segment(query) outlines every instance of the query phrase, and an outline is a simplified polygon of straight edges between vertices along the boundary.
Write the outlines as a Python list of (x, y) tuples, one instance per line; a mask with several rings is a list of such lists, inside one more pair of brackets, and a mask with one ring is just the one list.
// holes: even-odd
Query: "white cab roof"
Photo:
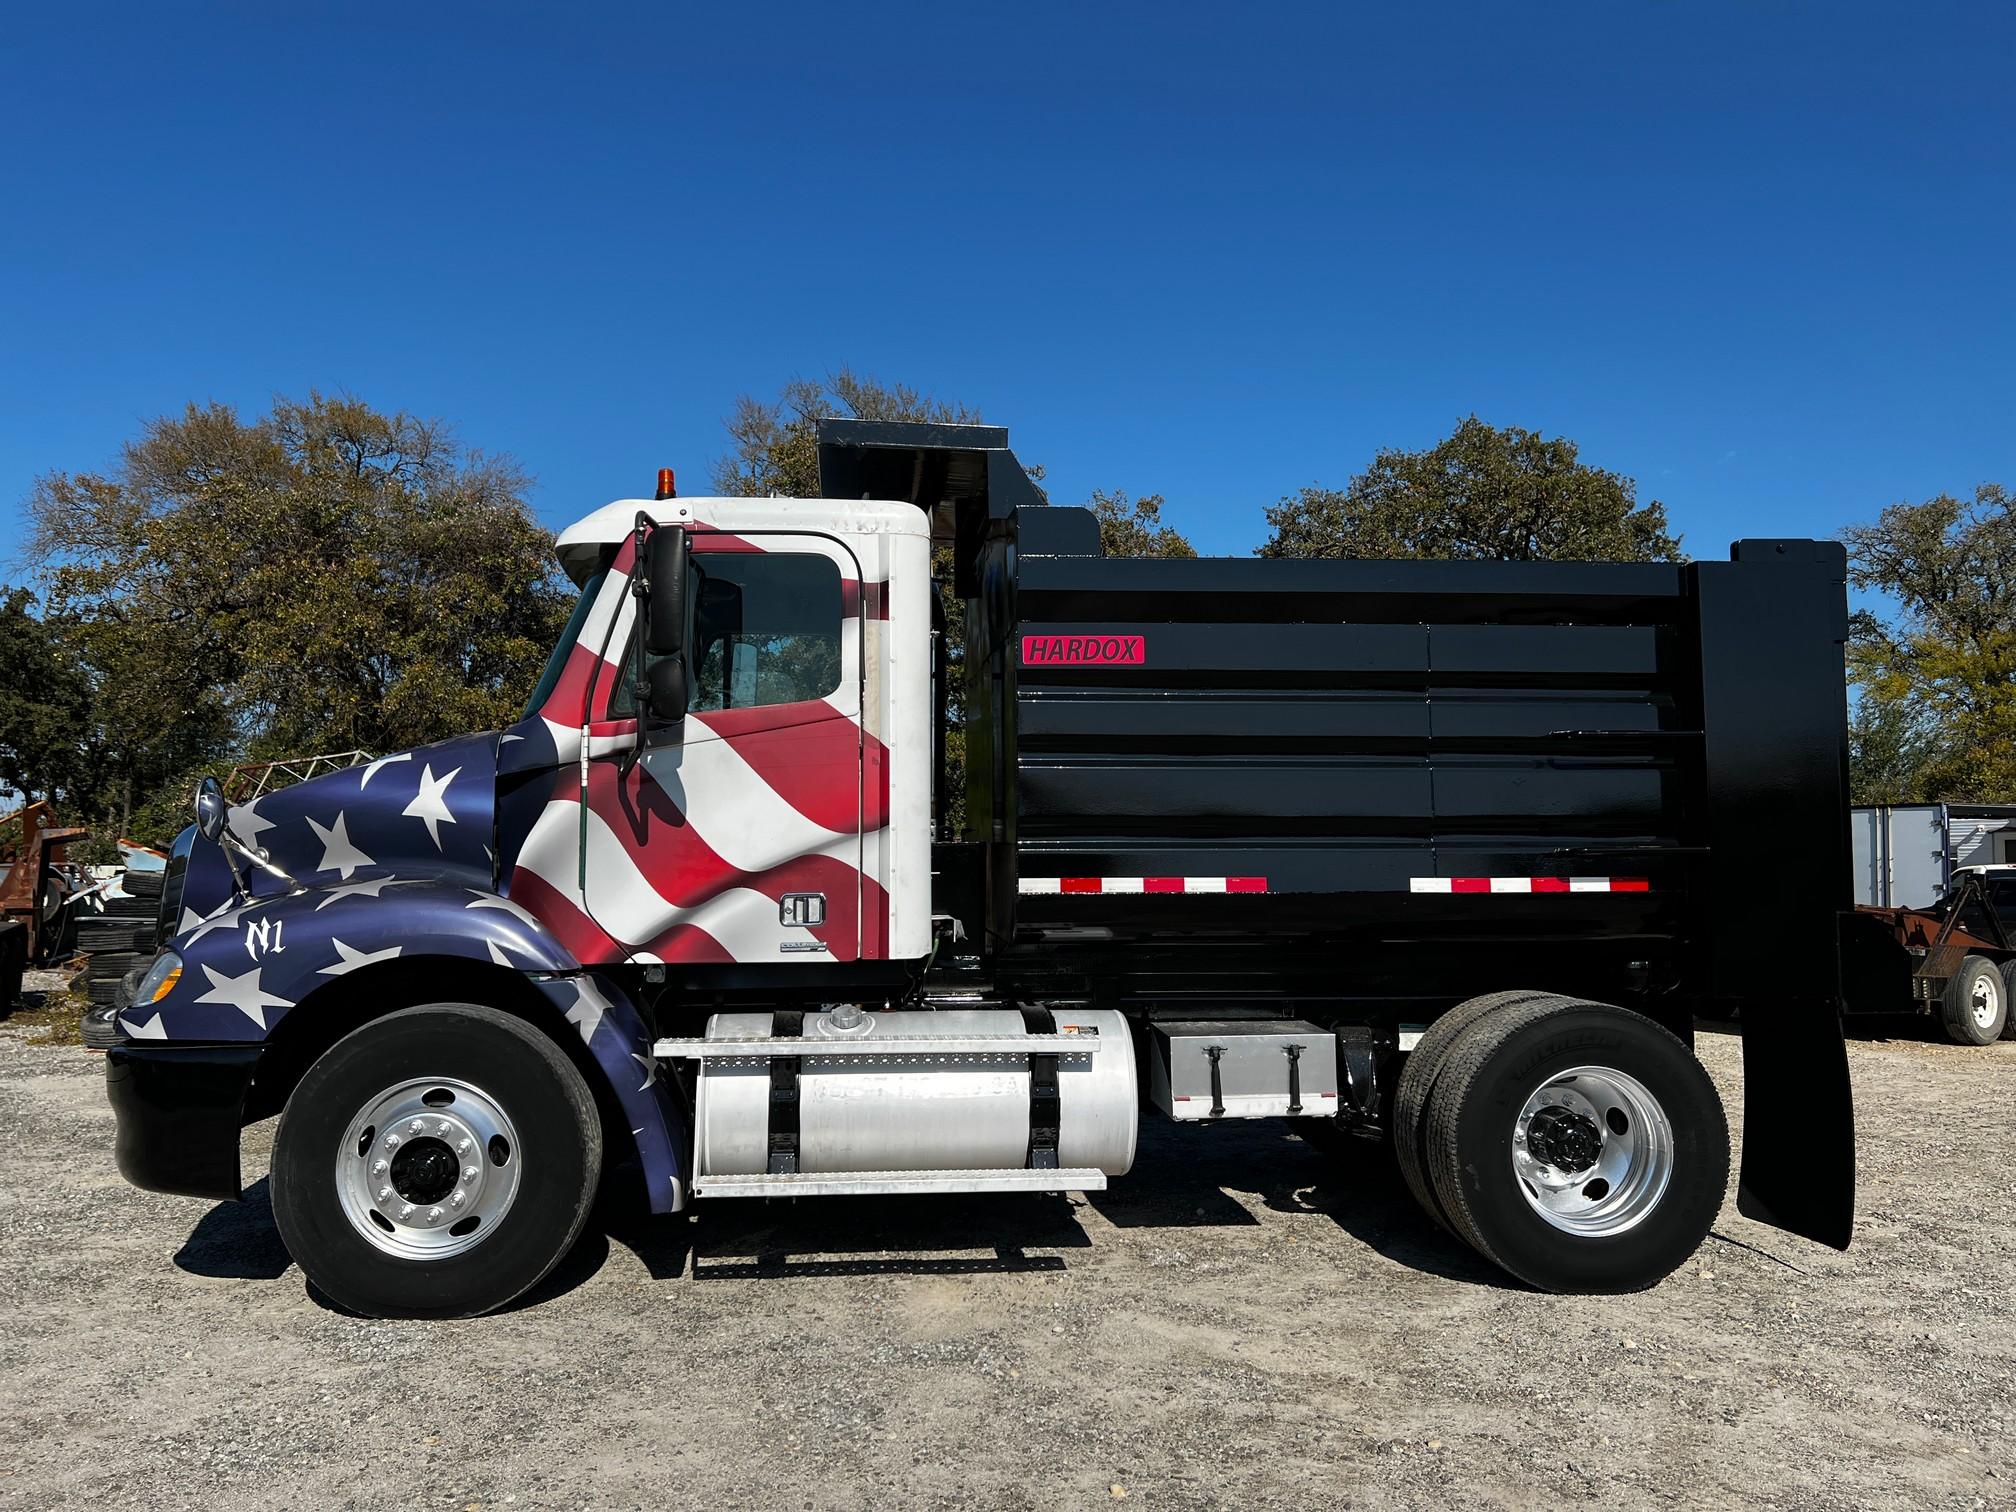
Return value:
[(640, 512), (656, 523), (701, 523), (726, 531), (795, 529), (842, 535), (889, 534), (929, 537), (930, 521), (926, 512), (907, 502), (864, 500), (851, 501), (795, 498), (697, 497), (666, 500), (629, 499), (614, 501), (575, 522), (560, 533), (555, 545), (563, 569), (579, 584), (593, 572), (605, 548), (617, 545), (634, 530)]

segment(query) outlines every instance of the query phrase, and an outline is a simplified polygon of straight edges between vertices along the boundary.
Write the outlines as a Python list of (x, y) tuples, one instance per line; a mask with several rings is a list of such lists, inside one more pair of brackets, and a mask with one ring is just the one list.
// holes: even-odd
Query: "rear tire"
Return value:
[(1949, 979), (1941, 999), (1940, 1017), (1946, 1034), (1955, 1043), (1971, 1046), (1986, 1046), (2001, 1037), (2009, 1023), (2010, 985), (1997, 964), (1981, 956), (1966, 956), (1955, 975)]
[(1393, 1129), (1395, 1155), (1407, 1187), (1421, 1206), (1444, 1229), (1457, 1233), (1437, 1198), (1426, 1166), (1427, 1110), (1435, 1085), (1451, 1049), (1462, 1034), (1486, 1014), (1510, 1004), (1556, 998), (1534, 990), (1516, 989), (1485, 994), (1459, 1003), (1431, 1023), (1404, 1063), (1394, 1096)]
[(288, 1100), (276, 1134), (271, 1172), (272, 1207), (282, 1239), (311, 1281), (332, 1300), (361, 1314), (383, 1317), (469, 1317), (502, 1307), (542, 1280), (577, 1241), (595, 1197), (602, 1161), (602, 1131), (593, 1096), (566, 1052), (539, 1029), (495, 1009), (470, 1004), (436, 1004), (399, 1011), (356, 1029), (314, 1062)]
[(1727, 1123), (1714, 1083), (1678, 1038), (1642, 1015), (1609, 1006), (1556, 998), (1499, 1007), (1474, 1021), (1447, 1056), (1428, 1108), (1427, 1166), (1444, 1213), (1460, 1235), (1501, 1268), (1542, 1291), (1598, 1293), (1636, 1291), (1653, 1285), (1682, 1264), (1706, 1237), (1727, 1191), (1730, 1159)]

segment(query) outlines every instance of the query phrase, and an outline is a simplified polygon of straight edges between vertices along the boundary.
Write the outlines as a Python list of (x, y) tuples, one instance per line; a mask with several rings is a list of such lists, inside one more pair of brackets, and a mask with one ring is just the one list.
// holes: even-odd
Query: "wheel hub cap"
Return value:
[(520, 1181), (521, 1158), (516, 1128), (500, 1104), (479, 1088), (449, 1077), (402, 1082), (371, 1099), (351, 1122), (335, 1154), (336, 1188), (341, 1208), (359, 1234), (381, 1251), (411, 1259), (445, 1259), (467, 1251), (487, 1238), (514, 1200)]
[(1999, 995), (1994, 984), (1985, 973), (1976, 978), (1970, 994), (1970, 1008), (1976, 1023), (1983, 1030), (1992, 1027), (1999, 1011)]
[(1566, 1106), (1550, 1105), (1537, 1110), (1528, 1126), (1528, 1148), (1536, 1159), (1545, 1165), (1568, 1174), (1578, 1174), (1595, 1165), (1602, 1149), (1601, 1133), (1592, 1119)]
[(1514, 1176), (1529, 1206), (1551, 1226), (1585, 1237), (1603, 1237), (1623, 1232), (1641, 1222), (1661, 1201), (1675, 1171), (1674, 1126), (1655, 1096), (1636, 1078), (1610, 1067), (1579, 1066), (1555, 1074), (1532, 1091), (1518, 1114), (1512, 1134), (1511, 1160)]

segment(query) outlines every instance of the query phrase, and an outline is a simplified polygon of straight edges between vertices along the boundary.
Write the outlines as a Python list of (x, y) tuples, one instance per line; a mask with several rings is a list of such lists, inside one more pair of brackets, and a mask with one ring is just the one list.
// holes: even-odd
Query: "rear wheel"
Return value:
[(1704, 1239), (1727, 1191), (1729, 1136), (1718, 1094), (1702, 1066), (1676, 1037), (1645, 1017), (1616, 1007), (1555, 998), (1502, 1006), (1476, 1019), (1450, 1050), (1427, 1109), (1426, 1165), (1447, 1221), (1481, 1253), (1526, 1283), (1547, 1291), (1620, 1292), (1649, 1287), (1678, 1267)]
[(271, 1184), (276, 1222), (289, 1250), (318, 1288), (343, 1306), (372, 1316), (471, 1317), (501, 1307), (540, 1281), (577, 1240), (593, 1201), (601, 1166), (601, 1127), (591, 1092), (563, 1050), (539, 1030), (509, 1015), (479, 1005), (439, 1004), (404, 1010), (362, 1026), (316, 1060), (288, 1100), (275, 1139)]
[(1449, 1052), (1461, 1035), (1486, 1014), (1510, 1004), (1542, 1000), (1557, 1001), (1552, 995), (1532, 990), (1517, 989), (1486, 994), (1457, 1004), (1429, 1025), (1403, 1065), (1394, 1098), (1393, 1129), (1395, 1156), (1406, 1184), (1418, 1202), (1440, 1225), (1455, 1233), (1436, 1196), (1426, 1166), (1427, 1106)]
[(1948, 1037), (1958, 1044), (1977, 1046), (1991, 1044), (2001, 1036), (2009, 1020), (2009, 985), (2000, 968), (1993, 962), (1981, 956), (1968, 956), (1948, 982), (1941, 999), (1941, 1020)]

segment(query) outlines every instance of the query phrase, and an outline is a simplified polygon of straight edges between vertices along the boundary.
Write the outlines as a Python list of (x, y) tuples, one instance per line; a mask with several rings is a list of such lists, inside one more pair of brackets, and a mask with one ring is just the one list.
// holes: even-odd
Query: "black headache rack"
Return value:
[(1155, 1014), (1203, 1017), (1231, 1006), (1340, 1024), (1425, 1021), (1460, 998), (1506, 987), (1536, 986), (1640, 1009), (1686, 1035), (1695, 1016), (1741, 1011), (1746, 1049), (1744, 1211), (1828, 1243), (1845, 1244), (1852, 1210), (1852, 1113), (1840, 1026), (1840, 922), (1852, 905), (1846, 804), (1845, 559), (1839, 544), (1799, 540), (1738, 541), (1728, 562), (1645, 564), (1104, 558), (1088, 511), (1044, 505), (997, 428), (823, 422), (819, 452), (828, 496), (905, 498), (930, 511), (966, 602), (966, 838), (940, 849), (941, 910), (961, 915), (1007, 991), (1091, 996)]

